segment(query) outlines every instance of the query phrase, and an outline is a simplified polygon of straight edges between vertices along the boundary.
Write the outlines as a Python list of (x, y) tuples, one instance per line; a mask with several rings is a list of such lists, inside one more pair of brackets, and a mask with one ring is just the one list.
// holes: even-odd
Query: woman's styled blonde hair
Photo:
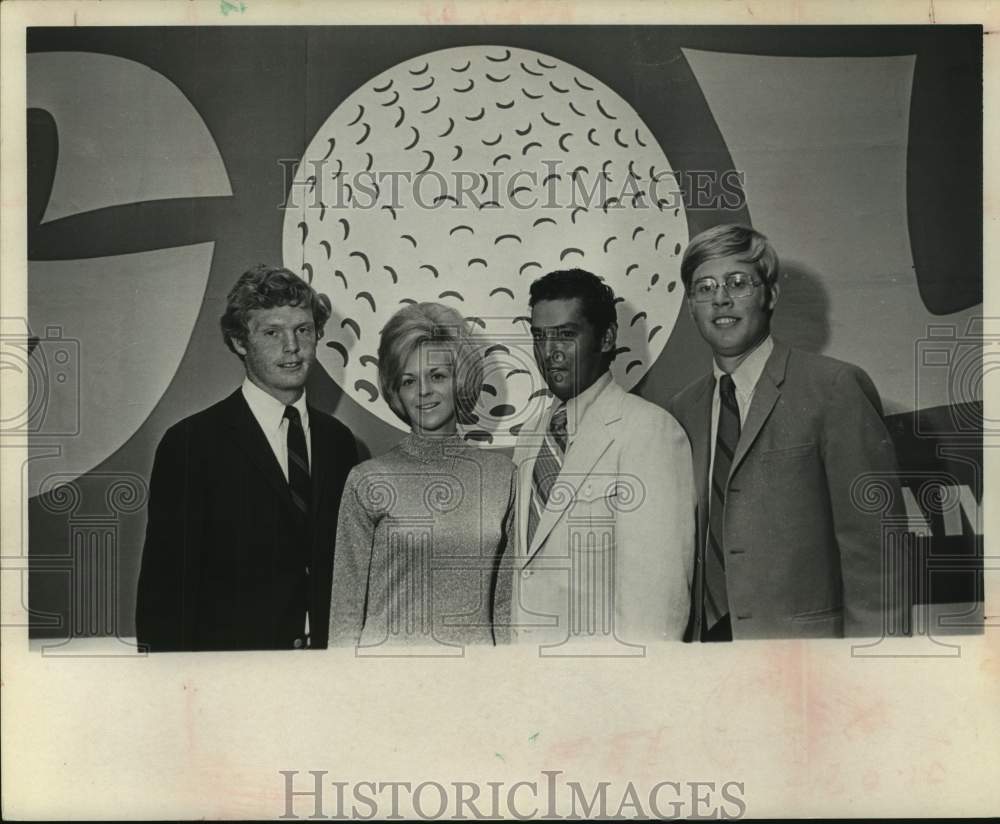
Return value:
[(452, 308), (429, 301), (405, 306), (393, 315), (382, 330), (378, 353), (380, 387), (384, 398), (395, 414), (408, 425), (412, 424), (399, 398), (399, 386), (407, 360), (418, 347), (426, 343), (438, 344), (451, 355), (457, 416), (460, 423), (469, 423), (475, 420), (473, 412), (482, 388), (483, 374), (483, 357), (481, 345), (475, 341), (468, 323)]

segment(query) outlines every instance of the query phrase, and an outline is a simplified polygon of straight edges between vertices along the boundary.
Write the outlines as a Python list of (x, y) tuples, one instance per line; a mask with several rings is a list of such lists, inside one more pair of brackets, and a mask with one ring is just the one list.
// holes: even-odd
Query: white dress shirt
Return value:
[[(242, 392), (253, 415), (260, 426), (270, 446), (287, 481), (288, 477), (288, 463), (287, 444), (288, 422), (284, 416), (285, 404), (263, 390), (246, 377), (242, 385)], [(304, 433), (309, 462), (311, 467), (311, 443), (308, 412), (304, 392), (293, 405), (298, 410)]]
[[(731, 374), (734, 384), (734, 389), (740, 417), (741, 431), (746, 419), (756, 387), (765, 365), (773, 350), (774, 345), (772, 337), (768, 335), (739, 365)], [(713, 372), (715, 379), (715, 385), (713, 391), (710, 446), (711, 444), (711, 461), (709, 469), (709, 479), (714, 471), (714, 459), (720, 408), (720, 393), (719, 380), (725, 372), (713, 361)]]

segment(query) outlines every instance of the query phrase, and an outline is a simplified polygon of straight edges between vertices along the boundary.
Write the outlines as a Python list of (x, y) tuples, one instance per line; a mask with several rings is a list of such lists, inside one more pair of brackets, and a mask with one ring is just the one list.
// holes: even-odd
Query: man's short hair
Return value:
[(690, 292), (694, 272), (705, 262), (734, 255), (746, 262), (754, 265), (758, 275), (770, 291), (779, 278), (779, 259), (772, 245), (765, 235), (748, 226), (736, 224), (721, 224), (697, 234), (687, 246), (681, 261), (681, 279), (686, 292)]
[(316, 292), (306, 281), (287, 269), (259, 263), (242, 274), (228, 294), (226, 309), (220, 319), (221, 330), (225, 341), (230, 350), (239, 355), (233, 344), (234, 339), (245, 346), (248, 333), (248, 319), (250, 311), (286, 306), (308, 308), (311, 312), (316, 330), (317, 341), (323, 336), (325, 324), (332, 314), (331, 300), (324, 294)]
[(602, 279), (590, 272), (577, 268), (552, 271), (532, 283), (530, 287), (529, 307), (533, 308), (540, 301), (578, 298), (580, 301), (583, 314), (593, 327), (599, 340), (603, 336), (609, 327), (617, 322), (614, 291)]
[(453, 370), (456, 412), (460, 423), (469, 423), (474, 420), (473, 411), (481, 393), (484, 369), (482, 346), (474, 339), (469, 325), (457, 311), (450, 307), (431, 302), (423, 302), (405, 306), (393, 315), (382, 330), (378, 351), (379, 382), (383, 396), (394, 413), (407, 425), (412, 424), (399, 398), (399, 386), (408, 358), (423, 343), (438, 344), (449, 353)]

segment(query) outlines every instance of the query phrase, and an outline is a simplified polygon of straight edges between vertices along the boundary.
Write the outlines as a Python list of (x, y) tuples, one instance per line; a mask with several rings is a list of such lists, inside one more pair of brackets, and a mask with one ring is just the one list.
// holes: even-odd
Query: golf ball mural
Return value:
[(528, 318), (529, 285), (551, 269), (585, 268), (604, 278), (616, 292), (619, 333), (612, 375), (626, 390), (637, 383), (663, 350), (684, 297), (679, 276), (680, 252), (687, 239), (687, 222), (673, 172), (661, 148), (632, 107), (599, 80), (568, 63), (535, 51), (497, 46), (439, 50), (404, 62), (374, 77), (336, 108), (312, 138), (297, 168), (283, 226), (283, 262), (331, 297), (334, 312), (319, 350), (319, 362), (349, 396), (385, 422), (404, 427), (379, 395), (377, 351), (380, 331), (391, 315), (407, 302), (436, 301), (456, 308), (481, 338), (488, 362), (474, 424), (464, 428), (466, 438), (493, 445), (510, 445), (518, 430), (550, 397), (533, 359)]

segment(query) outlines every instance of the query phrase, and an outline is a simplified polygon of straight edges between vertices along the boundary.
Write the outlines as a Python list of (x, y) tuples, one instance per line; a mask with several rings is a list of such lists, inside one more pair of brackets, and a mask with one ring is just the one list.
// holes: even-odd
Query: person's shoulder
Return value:
[(877, 388), (868, 373), (858, 365), (831, 357), (798, 350), (789, 350), (782, 389), (783, 393), (796, 396), (804, 403), (811, 399), (828, 411), (827, 417), (840, 414), (837, 410), (845, 404), (869, 407), (879, 415), (883, 414), (882, 402)]
[(870, 379), (864, 369), (853, 363), (825, 355), (787, 346), (788, 360), (788, 372), (790, 376), (808, 382), (815, 382), (832, 383), (845, 378), (853, 378), (863, 380), (867, 383)]
[(371, 466), (377, 459), (373, 458), (361, 462), (351, 467), (346, 476), (344, 483), (345, 497), (349, 497), (349, 491), (357, 489), (365, 484), (367, 479), (378, 477), (381, 474), (376, 466)]
[(501, 450), (473, 445), (469, 445), (467, 453), (482, 466), (485, 472), (500, 475), (508, 475), (514, 470), (514, 464), (510, 457)]
[(687, 438), (681, 422), (670, 412), (658, 404), (631, 393), (624, 393), (621, 408), (621, 416), (618, 428), (624, 447), (632, 451), (645, 449), (650, 446), (657, 448), (665, 443), (672, 443)]
[(356, 481), (366, 477), (384, 474), (397, 468), (396, 454), (399, 450), (398, 446), (391, 449), (387, 452), (377, 456), (371, 457), (355, 465), (351, 470), (350, 474)]
[(676, 410), (682, 410), (691, 405), (693, 401), (704, 389), (706, 384), (711, 381), (711, 372), (708, 372), (691, 381), (671, 397), (666, 408), (672, 412)]
[(182, 437), (190, 437), (216, 430), (219, 426), (231, 420), (233, 415), (237, 413), (239, 406), (239, 389), (234, 393), (201, 410), (179, 420), (167, 429), (163, 436), (164, 440)]
[(344, 484), (343, 506), (357, 507), (370, 513), (386, 507), (391, 508), (391, 504), (396, 498), (399, 492), (399, 467), (391, 458), (389, 453), (366, 459), (351, 467), (346, 476)]
[(353, 433), (348, 426), (332, 415), (310, 404), (308, 406), (310, 427), (315, 426), (324, 428), (333, 438), (344, 440), (349, 439), (354, 440)]
[(662, 406), (633, 393), (623, 391), (622, 408), (623, 417), (627, 418), (630, 422), (668, 423), (676, 423), (675, 418)]

